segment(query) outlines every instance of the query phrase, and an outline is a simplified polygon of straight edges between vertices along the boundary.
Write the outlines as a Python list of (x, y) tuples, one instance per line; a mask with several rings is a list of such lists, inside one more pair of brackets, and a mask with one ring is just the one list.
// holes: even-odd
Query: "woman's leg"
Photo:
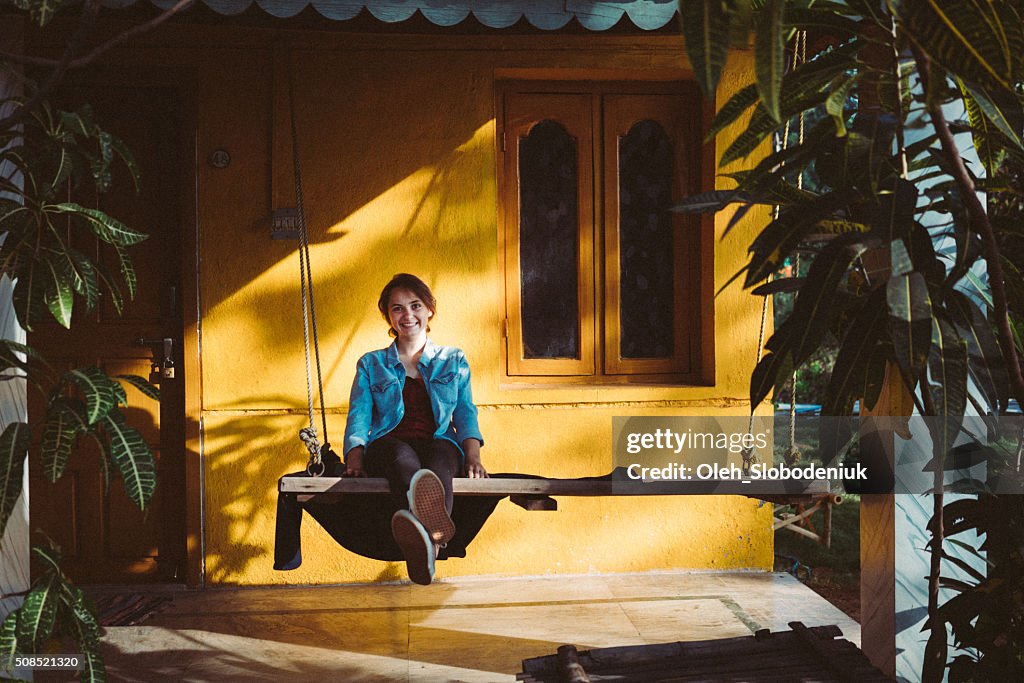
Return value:
[(450, 515), (453, 504), (453, 493), (452, 480), (458, 474), (461, 467), (461, 457), (456, 447), (449, 441), (442, 439), (434, 439), (425, 444), (425, 448), (419, 450), (420, 459), (423, 467), (429, 469), (435, 473), (441, 481), (445, 491), (445, 507)]
[(364, 467), (370, 476), (382, 476), (388, 479), (391, 492), (397, 509), (409, 509), (407, 493), (412, 476), (423, 466), (416, 450), (409, 444), (392, 436), (385, 436), (367, 445)]

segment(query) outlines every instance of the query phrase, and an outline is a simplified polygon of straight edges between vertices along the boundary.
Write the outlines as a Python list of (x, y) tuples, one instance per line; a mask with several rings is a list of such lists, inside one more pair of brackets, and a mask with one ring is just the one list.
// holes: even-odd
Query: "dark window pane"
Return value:
[(523, 343), (525, 358), (580, 358), (580, 347), (578, 329), (578, 209), (577, 205), (578, 163), (576, 140), (556, 121), (544, 121), (534, 126), (529, 135), (519, 141), (520, 219), (520, 247)]
[(670, 358), (674, 347), (674, 252), (672, 222), (669, 210), (671, 203), (671, 181), (674, 173), (672, 142), (658, 122), (646, 120), (635, 124), (627, 135), (619, 139), (619, 202), (620, 212), (619, 235), (620, 257), (620, 358)]

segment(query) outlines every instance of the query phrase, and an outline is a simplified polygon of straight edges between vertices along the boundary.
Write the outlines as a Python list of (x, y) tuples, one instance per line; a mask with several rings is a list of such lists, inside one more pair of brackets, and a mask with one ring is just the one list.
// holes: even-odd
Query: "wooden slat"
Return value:
[[(842, 638), (842, 632), (834, 625), (806, 628), (797, 622), (791, 622), (792, 631), (773, 633), (764, 628), (752, 636), (714, 640), (603, 648), (575, 652), (578, 664), (594, 683), (605, 681), (703, 683), (710, 681), (746, 681), (750, 683), (786, 683), (790, 681), (856, 681), (879, 683), (888, 679), (872, 666), (854, 644)], [(557, 654), (523, 660), (518, 680), (533, 683), (560, 683), (564, 681), (562, 647)]]
[[(822, 495), (829, 493), (829, 482), (822, 480), (796, 483), (792, 482), (724, 480), (650, 481), (622, 481), (575, 479), (492, 478), (484, 479), (456, 478), (453, 483), (454, 494), (464, 495), (503, 495), (584, 496), (703, 495), (742, 495), (759, 498), (791, 495), (804, 496)], [(279, 491), (283, 493), (310, 494), (355, 494), (386, 493), (390, 490), (385, 478), (354, 478), (287, 476), (279, 479)]]

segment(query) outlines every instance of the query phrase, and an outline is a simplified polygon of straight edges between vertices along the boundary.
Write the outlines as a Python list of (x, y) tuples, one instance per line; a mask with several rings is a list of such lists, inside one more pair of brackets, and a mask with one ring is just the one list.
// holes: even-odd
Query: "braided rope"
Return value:
[[(793, 457), (794, 461), (800, 457), (795, 447), (795, 403), (796, 373), (795, 368), (791, 380), (791, 390), (789, 432), (789, 452), (786, 459)], [(763, 296), (759, 334), (756, 350), (756, 359), (755, 366), (762, 361), (766, 330), (769, 293)], [(806, 61), (806, 31), (800, 31), (795, 35), (792, 66), (794, 70), (802, 63)], [(753, 448), (745, 448), (742, 452), (742, 471), (749, 475), (750, 467), (759, 460)], [(783, 149), (788, 148), (791, 121), (788, 117), (785, 123), (781, 144)], [(801, 112), (798, 131), (799, 143), (803, 144), (805, 122), (803, 113)], [(751, 405), (752, 410), (748, 423), (748, 433), (753, 433), (755, 416)], [(778, 220), (780, 213), (780, 207), (777, 203), (772, 210), (772, 220)], [(798, 188), (802, 189), (803, 185), (802, 172), (797, 179)], [(771, 282), (774, 276), (770, 274), (766, 281)], [(797, 270), (800, 263), (797, 259)]]
[[(328, 438), (315, 306), (307, 225), (305, 217), (297, 128), (292, 65), (289, 58), (288, 82), (295, 189), (298, 218), (300, 277), (307, 390), (307, 400), (309, 427), (301, 430), (299, 436), (310, 452), (310, 460), (306, 471), (316, 477), (325, 470), (321, 458), (321, 449), (315, 425), (310, 346), (310, 327), (312, 327), (312, 336), (320, 403), (321, 421), (325, 443)], [(314, 470), (320, 471), (313, 475)]]
[[(796, 445), (795, 425), (796, 421), (797, 386), (797, 368), (794, 366), (791, 377), (788, 433), (789, 441), (789, 448), (785, 457), (787, 464), (792, 465), (800, 459), (801, 455)], [(806, 31), (799, 31), (796, 36), (796, 41), (793, 58), (793, 68), (796, 69), (800, 63), (806, 63)], [(805, 113), (801, 111), (799, 118), (798, 144), (803, 144), (805, 132)], [(794, 257), (794, 275), (799, 278), (800, 258), (799, 251)], [(801, 170), (797, 178), (797, 189), (803, 189), (803, 174)]]

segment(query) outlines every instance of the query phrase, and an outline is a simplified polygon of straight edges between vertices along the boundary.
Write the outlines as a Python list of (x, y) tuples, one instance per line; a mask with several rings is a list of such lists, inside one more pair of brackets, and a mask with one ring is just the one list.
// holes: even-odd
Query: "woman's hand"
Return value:
[(489, 476), (482, 464), (480, 453), (480, 441), (474, 438), (468, 438), (462, 442), (463, 450), (465, 454), (465, 467), (464, 476), (470, 478), (486, 478)]
[(356, 446), (349, 451), (345, 457), (346, 468), (343, 475), (345, 477), (365, 477), (368, 475), (363, 468), (363, 457), (365, 449), (363, 446)]

